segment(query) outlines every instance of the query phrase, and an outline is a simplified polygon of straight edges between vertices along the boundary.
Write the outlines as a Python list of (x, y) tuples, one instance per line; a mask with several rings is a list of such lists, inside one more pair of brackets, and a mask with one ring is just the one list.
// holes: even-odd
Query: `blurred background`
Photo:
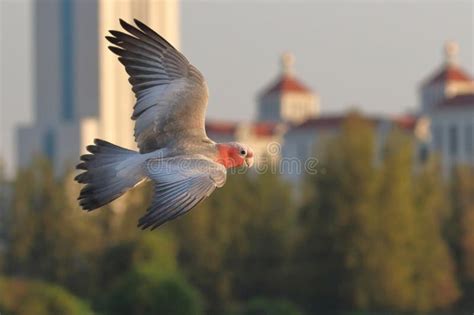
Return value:
[[(266, 1), (92, 0), (0, 0), (0, 313), (9, 315), (92, 314), (105, 315), (184, 314), (239, 315), (471, 314), (474, 309), (474, 11), (473, 1)], [(135, 150), (131, 114), (134, 101), (124, 68), (109, 51), (104, 37), (110, 29), (120, 30), (119, 17), (131, 23), (135, 17), (152, 27), (181, 51), (205, 76), (211, 91), (206, 126), (209, 137), (217, 141), (237, 141), (249, 144), (257, 154), (255, 171), (230, 176), (225, 186), (187, 215), (152, 232), (137, 230), (136, 223), (149, 204), (151, 188), (144, 184), (105, 208), (85, 214), (75, 202), (81, 187), (73, 181), (75, 162), (95, 137)]]

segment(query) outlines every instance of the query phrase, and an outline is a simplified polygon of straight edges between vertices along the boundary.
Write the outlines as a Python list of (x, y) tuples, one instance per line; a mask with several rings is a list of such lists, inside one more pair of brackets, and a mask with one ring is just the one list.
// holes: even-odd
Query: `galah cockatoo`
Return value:
[(85, 170), (74, 179), (84, 185), (78, 198), (81, 208), (91, 211), (109, 203), (146, 179), (152, 180), (154, 187), (154, 193), (151, 205), (146, 213), (138, 222), (138, 227), (154, 229), (166, 222), (186, 213), (211, 194), (215, 189), (224, 185), (226, 180), (226, 168), (251, 167), (253, 163), (253, 152), (248, 146), (237, 142), (217, 143), (208, 138), (205, 129), (205, 116), (208, 99), (208, 89), (203, 75), (184, 56), (162, 37), (142, 22), (135, 20), (136, 27), (120, 20), (120, 24), (128, 33), (117, 31), (110, 31), (111, 35), (105, 38), (115, 46), (109, 46), (110, 50), (119, 56), (119, 61), (124, 65), (137, 100), (131, 117), (135, 122), (134, 134), (139, 152), (126, 149), (100, 139), (95, 139), (94, 144), (86, 147), (90, 154), (83, 155), (76, 169)]

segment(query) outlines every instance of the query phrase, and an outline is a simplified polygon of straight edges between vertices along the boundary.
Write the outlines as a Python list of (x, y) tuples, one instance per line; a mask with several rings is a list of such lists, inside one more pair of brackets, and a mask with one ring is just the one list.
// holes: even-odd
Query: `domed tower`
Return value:
[(281, 73), (275, 82), (263, 91), (258, 100), (258, 120), (268, 122), (284, 122), (293, 124), (297, 124), (316, 116), (319, 112), (319, 97), (295, 77), (293, 69), (294, 59), (293, 55), (289, 53), (284, 53), (281, 58)]
[(470, 76), (459, 66), (457, 58), (458, 57), (459, 47), (457, 43), (453, 41), (446, 41), (444, 48), (445, 61), (441, 68), (422, 83), (420, 93), (423, 113), (429, 113), (432, 109), (445, 100), (461, 94), (469, 94), (474, 92), (474, 82)]

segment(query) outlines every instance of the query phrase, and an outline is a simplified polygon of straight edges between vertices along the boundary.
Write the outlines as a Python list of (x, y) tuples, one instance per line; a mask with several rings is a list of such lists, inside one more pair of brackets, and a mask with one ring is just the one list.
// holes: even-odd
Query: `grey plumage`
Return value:
[(136, 120), (135, 131), (135, 138), (141, 153), (148, 153), (163, 147), (174, 141), (178, 137), (192, 137), (207, 138), (204, 127), (204, 122), (208, 96), (207, 86), (202, 75), (188, 60), (160, 35), (138, 20), (135, 21), (137, 28), (120, 19), (121, 26), (132, 35), (117, 31), (110, 31), (112, 36), (105, 37), (115, 46), (109, 46), (110, 50), (119, 56), (119, 61), (124, 65), (137, 100), (131, 119)]
[(137, 100), (131, 117), (135, 122), (134, 136), (140, 152), (125, 149), (97, 138), (87, 149), (90, 153), (82, 156), (77, 169), (84, 171), (74, 179), (84, 185), (78, 199), (82, 208), (89, 211), (100, 207), (116, 199), (145, 179), (151, 179), (154, 183), (154, 194), (151, 206), (138, 223), (141, 228), (155, 228), (187, 212), (225, 183), (226, 175), (226, 168), (214, 161), (218, 153), (215, 143), (207, 137), (204, 126), (208, 95), (207, 85), (201, 73), (188, 60), (160, 35), (141, 22), (135, 19), (135, 27), (120, 19), (120, 24), (128, 34), (120, 31), (110, 31), (111, 36), (105, 38), (114, 45), (108, 48), (119, 57), (119, 61), (124, 65)]
[[(86, 171), (74, 177), (76, 181), (85, 185), (82, 189), (78, 198), (80, 206), (86, 210), (92, 210), (102, 206), (116, 199), (143, 179), (145, 178), (146, 174), (144, 170), (134, 163), (127, 164), (122, 162), (127, 161), (131, 162), (140, 159), (140, 155), (137, 152), (125, 149), (100, 139), (96, 139), (93, 145), (88, 145), (87, 150), (92, 153), (81, 156), (82, 162), (78, 164), (76, 168)], [(129, 171), (130, 176), (118, 176), (119, 172), (123, 171), (127, 167), (132, 167)], [(121, 163), (124, 166), (120, 167)]]
[(217, 187), (221, 187), (225, 184), (226, 178), (226, 169), (221, 165), (209, 160), (205, 157), (200, 155), (196, 155), (183, 158), (151, 159), (147, 161), (147, 175), (155, 182), (153, 202), (146, 215), (139, 220), (139, 226), (142, 228), (152, 227), (152, 230), (165, 222), (184, 214), (205, 198), (209, 196)]

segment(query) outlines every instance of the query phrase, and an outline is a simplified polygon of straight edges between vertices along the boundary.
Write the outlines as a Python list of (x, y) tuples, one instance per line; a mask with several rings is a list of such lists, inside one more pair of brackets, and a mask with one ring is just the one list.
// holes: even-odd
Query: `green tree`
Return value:
[(233, 283), (236, 265), (236, 259), (245, 251), (247, 245), (244, 241), (246, 231), (242, 228), (252, 215), (253, 201), (250, 181), (245, 175), (233, 175), (228, 177), (226, 185), (214, 193), (212, 197), (207, 200), (181, 219), (177, 220), (172, 228), (179, 237), (179, 260), (191, 282), (206, 294), (206, 307), (211, 312), (221, 313), (234, 300)]
[(315, 308), (342, 308), (354, 305), (360, 307), (365, 306), (370, 295), (370, 276), (369, 259), (374, 236), (375, 222), (375, 212), (376, 174), (374, 168), (374, 141), (372, 125), (356, 114), (352, 114), (345, 122), (340, 134), (328, 142), (325, 155), (322, 163), (325, 173), (308, 176), (306, 183), (306, 196), (300, 219), (302, 232), (295, 255), (293, 285), (296, 298), (302, 298), (306, 304)]
[(417, 222), (415, 217), (416, 213), (414, 200), (413, 157), (413, 143), (409, 137), (394, 131), (388, 138), (383, 154), (376, 197), (376, 210), (372, 224), (374, 225), (374, 236), (369, 257), (371, 266), (372, 274), (368, 300), (369, 304), (363, 306), (373, 306), (387, 309), (409, 310), (414, 307), (415, 291), (414, 278), (416, 267), (413, 263), (413, 257), (415, 253), (418, 239), (416, 238)]
[(234, 290), (239, 300), (245, 300), (257, 296), (279, 296), (288, 294), (288, 289), (286, 285), (289, 279), (288, 265), (296, 227), (296, 212), (293, 199), (291, 195), (292, 191), (291, 187), (276, 174), (268, 172), (257, 176), (249, 182), (253, 202), (249, 208), (237, 211), (246, 211), (248, 216), (247, 220), (241, 227), (245, 234), (236, 243), (245, 248), (237, 252), (239, 256), (232, 253), (230, 258), (235, 264), (231, 267), (235, 270), (234, 283)]
[(464, 290), (464, 294), (462, 306), (471, 309), (474, 305), (472, 297), (474, 296), (474, 229), (472, 228), (474, 225), (474, 168), (466, 166), (460, 166), (455, 169), (451, 187), (452, 194), (451, 199), (453, 211), (449, 227), (449, 232), (450, 240), (458, 265), (458, 276)]
[(373, 251), (375, 259), (373, 279), (374, 283), (373, 297), (375, 306), (386, 309), (428, 311), (449, 306), (455, 302), (460, 295), (454, 275), (454, 267), (447, 244), (443, 238), (443, 223), (446, 218), (449, 206), (439, 169), (433, 159), (414, 170), (414, 144), (410, 136), (394, 131), (389, 137), (379, 179), (380, 183), (378, 193), (378, 238)]
[(31, 167), (19, 172), (13, 184), (14, 190), (11, 206), (5, 214), (6, 238), (7, 243), (5, 256), (6, 260), (5, 270), (7, 274), (39, 278), (49, 282), (55, 282), (64, 285), (77, 294), (92, 293), (96, 277), (97, 263), (101, 253), (103, 239), (100, 227), (94, 223), (93, 217), (78, 209), (77, 205), (70, 204), (67, 197), (66, 189), (72, 182), (55, 177), (50, 164), (45, 160), (37, 159)]
[(118, 242), (105, 249), (104, 255), (101, 257), (100, 266), (100, 277), (97, 279), (98, 285), (102, 290), (106, 291), (112, 288), (122, 279), (124, 275), (135, 269), (144, 267), (155, 270), (163, 275), (178, 273), (177, 260), (176, 262), (177, 250), (176, 243), (171, 235), (156, 231), (152, 232), (140, 232), (135, 238)]
[(93, 315), (92, 310), (83, 302), (60, 287), (36, 281), (32, 281), (10, 278), (0, 279), (0, 310), (1, 314), (10, 315), (29, 315), (33, 314), (38, 315)]
[(416, 208), (415, 212), (416, 226), (415, 233), (416, 246), (414, 253), (415, 276), (414, 280), (415, 288), (415, 309), (422, 311), (430, 311), (430, 310), (450, 307), (461, 295), (455, 274), (456, 266), (443, 232), (447, 220), (452, 213), (452, 209), (448, 195), (449, 190), (441, 175), (441, 168), (437, 160), (433, 159), (428, 161), (420, 171), (414, 182), (415, 184), (414, 190)]
[(455, 279), (453, 264), (442, 231), (447, 205), (442, 183), (434, 166), (428, 163), (416, 172), (414, 168), (413, 142), (411, 138), (396, 131), (389, 135), (384, 150), (377, 156), (374, 147), (374, 132), (370, 123), (353, 114), (348, 118), (341, 133), (330, 142), (325, 162), (326, 174), (308, 178), (308, 195), (301, 217), (303, 234), (295, 257), (300, 271), (294, 278), (297, 283), (309, 283), (296, 292), (306, 298), (307, 303), (337, 309), (428, 311), (452, 305), (460, 295)]
[(285, 281), (289, 278), (285, 268), (289, 254), (290, 240), (295, 227), (294, 216), (289, 187), (276, 176), (271, 174), (261, 175), (232, 175), (228, 177), (226, 185), (174, 226), (180, 245), (179, 259), (192, 282), (204, 292), (209, 312), (221, 314), (225, 309), (239, 301), (255, 295), (277, 295), (286, 290)]
[(177, 246), (173, 236), (166, 231), (141, 231), (131, 238), (119, 241), (106, 249), (100, 265), (101, 275), (98, 286), (106, 293), (97, 295), (96, 302), (97, 308), (106, 314), (118, 315), (123, 314), (178, 314), (201, 314), (202, 307), (200, 295), (182, 276), (177, 266)]
[(465, 280), (470, 281), (474, 281), (474, 229), (472, 228), (474, 225), (474, 169), (466, 166), (460, 166), (455, 170), (452, 187), (453, 196), (454, 212), (457, 227), (455, 245), (456, 245), (459, 256), (461, 271), (461, 277)]
[[(147, 189), (136, 190), (125, 200), (120, 203), (126, 208), (131, 207), (141, 211), (122, 211), (114, 206), (90, 213), (80, 210), (75, 199), (80, 189), (72, 180), (72, 174), (61, 178), (55, 177), (49, 163), (44, 160), (37, 160), (31, 167), (22, 171), (15, 180), (12, 206), (6, 213), (7, 225), (6, 272), (11, 275), (41, 279), (64, 286), (80, 296), (92, 301), (101, 310), (110, 300), (105, 301), (107, 296), (103, 292), (113, 292), (119, 295), (134, 288), (126, 286), (145, 280), (143, 286), (151, 288), (154, 293), (161, 294), (161, 303), (166, 299), (165, 293), (171, 290), (177, 295), (166, 305), (179, 307), (183, 302), (184, 312), (190, 314), (188, 310), (199, 309), (195, 292), (179, 275), (177, 264), (177, 248), (173, 236), (165, 231), (145, 232), (137, 229), (135, 216), (139, 216), (146, 209)], [(146, 301), (153, 296), (149, 294), (142, 296), (133, 295), (139, 305), (143, 300), (146, 309)], [(145, 279), (148, 274), (152, 277), (149, 283)], [(160, 312), (165, 312), (164, 308), (159, 308)], [(139, 291), (144, 294), (146, 289)]]
[(291, 303), (287, 301), (283, 300), (275, 300), (269, 299), (255, 298), (251, 300), (244, 306), (242, 311), (238, 312), (238, 315), (302, 315), (298, 308)]
[(107, 299), (106, 313), (113, 315), (152, 315), (156, 314), (165, 315), (198, 315), (202, 314), (202, 308), (199, 293), (182, 278), (176, 274), (163, 274), (156, 266), (148, 265), (135, 268), (118, 283), (112, 290)]

